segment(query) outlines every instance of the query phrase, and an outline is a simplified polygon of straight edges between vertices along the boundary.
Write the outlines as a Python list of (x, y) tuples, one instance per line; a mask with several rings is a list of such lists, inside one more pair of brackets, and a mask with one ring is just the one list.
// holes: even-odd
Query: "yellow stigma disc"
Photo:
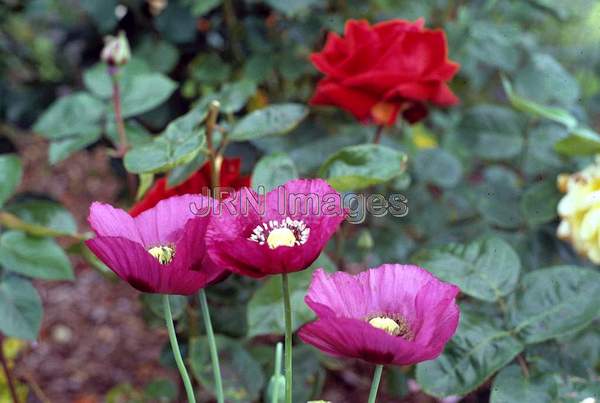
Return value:
[(369, 324), (376, 328), (381, 329), (385, 331), (389, 334), (395, 336), (399, 336), (401, 329), (397, 322), (392, 319), (383, 317), (375, 317), (369, 320)]
[(290, 229), (286, 228), (277, 228), (272, 230), (269, 234), (267, 239), (267, 243), (270, 249), (274, 249), (281, 246), (285, 246), (290, 247), (294, 246), (296, 242), (296, 238), (294, 234)]

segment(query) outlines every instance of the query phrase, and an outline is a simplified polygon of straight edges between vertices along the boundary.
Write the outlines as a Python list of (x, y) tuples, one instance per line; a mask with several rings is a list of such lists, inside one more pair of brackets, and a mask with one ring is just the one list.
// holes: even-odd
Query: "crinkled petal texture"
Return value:
[[(214, 264), (206, 254), (205, 235), (209, 220), (208, 216), (195, 215), (193, 211), (203, 211), (217, 201), (203, 196), (186, 195), (172, 197), (161, 201), (154, 207), (134, 218), (124, 211), (105, 204), (96, 202), (92, 204), (88, 220), (97, 237), (85, 243), (95, 255), (121, 278), (140, 291), (152, 293), (189, 295), (224, 276), (225, 271)], [(170, 246), (176, 251), (171, 261), (163, 265), (147, 251), (155, 246)]]
[[(221, 203), (221, 210), (212, 217), (206, 236), (208, 252), (212, 260), (221, 266), (236, 273), (258, 278), (273, 274), (290, 273), (305, 269), (315, 261), (347, 214), (342, 205), (341, 195), (332, 188), (326, 181), (319, 179), (312, 180), (300, 179), (288, 182), (266, 194), (260, 195), (250, 188), (243, 188)], [(302, 222), (309, 231), (306, 239), (301, 244), (271, 248), (267, 242), (260, 243), (250, 239), (253, 232), (259, 226), (266, 227), (270, 221), (279, 222), (288, 219)], [(265, 236), (269, 237), (267, 229)]]
[[(370, 25), (367, 21), (349, 20), (346, 24), (344, 38), (331, 32), (322, 51), (311, 54), (311, 59), (316, 68), (326, 75), (318, 84), (316, 91), (310, 103), (314, 105), (333, 105), (348, 111), (362, 122), (392, 125), (401, 110), (404, 119), (412, 123), (422, 119), (426, 116), (425, 102), (447, 107), (456, 104), (459, 100), (451, 91), (447, 84), (459, 69), (459, 65), (448, 58), (447, 41), (443, 30), (431, 30), (424, 28), (423, 18), (413, 22), (397, 19)], [(383, 118), (373, 110), (383, 103), (392, 105), (392, 113)]]
[[(457, 329), (459, 318), (459, 309), (455, 300), (459, 291), (458, 287), (441, 281), (422, 268), (412, 265), (386, 264), (354, 276), (340, 271), (329, 276), (321, 268), (315, 272), (305, 301), (316, 314), (318, 319), (302, 327), (299, 334), (301, 340), (335, 356), (357, 358), (376, 364), (409, 365), (436, 358)], [(411, 337), (394, 336), (369, 324), (368, 319), (379, 316), (384, 317), (402, 317), (410, 330)]]

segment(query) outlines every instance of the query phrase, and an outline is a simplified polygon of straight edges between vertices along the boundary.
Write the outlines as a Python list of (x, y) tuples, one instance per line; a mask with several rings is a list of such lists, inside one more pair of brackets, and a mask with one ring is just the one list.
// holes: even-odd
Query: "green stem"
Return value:
[(173, 322), (169, 298), (169, 295), (163, 295), (164, 314), (170, 342), (174, 357), (184, 385), (189, 403), (196, 403), (193, 387), (181, 355)]
[(282, 289), (284, 304), (285, 328), (285, 381), (286, 379), (285, 388), (285, 403), (292, 403), (292, 322), (291, 305), (289, 292), (288, 277), (287, 273), (282, 273)]
[(279, 403), (279, 378), (281, 375), (281, 362), (282, 352), (283, 346), (279, 341), (276, 346), (275, 360), (274, 369), (274, 380), (275, 380), (272, 392), (272, 403)]
[(369, 396), (368, 403), (375, 403), (380, 382), (383, 368), (383, 365), (377, 365), (374, 373), (371, 387)]
[(224, 403), (224, 398), (219, 360), (216, 342), (210, 316), (207, 299), (204, 289), (200, 289), (199, 296), (204, 324), (206, 330), (211, 358), (217, 399), (218, 403)]

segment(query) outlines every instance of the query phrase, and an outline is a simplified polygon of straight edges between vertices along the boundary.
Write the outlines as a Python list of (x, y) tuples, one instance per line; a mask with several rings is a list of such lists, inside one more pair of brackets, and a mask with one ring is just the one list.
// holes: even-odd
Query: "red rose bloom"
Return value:
[(316, 92), (311, 100), (311, 105), (335, 105), (350, 112), (362, 122), (389, 125), (393, 125), (399, 114), (410, 123), (418, 122), (427, 115), (426, 102), (448, 107), (459, 101), (446, 84), (459, 69), (459, 65), (448, 59), (448, 52), (445, 34), (442, 30), (430, 30), (423, 27), (424, 23), (423, 18), (413, 22), (397, 19), (376, 24), (371, 26), (367, 21), (348, 20), (343, 38), (335, 33), (330, 33), (323, 51), (311, 54), (311, 59), (316, 68), (326, 75), (318, 84)]
[[(176, 195), (195, 194), (201, 194), (208, 195), (211, 184), (211, 170), (209, 162), (205, 164), (184, 182), (171, 188), (167, 188), (167, 178), (162, 178), (158, 180), (146, 194), (145, 197), (134, 205), (129, 212), (133, 218), (143, 212), (156, 206), (158, 202)], [(221, 165), (220, 180), (220, 186), (223, 188), (230, 188), (237, 190), (241, 188), (250, 186), (250, 177), (240, 175), (240, 169), (241, 163), (240, 159), (224, 159)]]

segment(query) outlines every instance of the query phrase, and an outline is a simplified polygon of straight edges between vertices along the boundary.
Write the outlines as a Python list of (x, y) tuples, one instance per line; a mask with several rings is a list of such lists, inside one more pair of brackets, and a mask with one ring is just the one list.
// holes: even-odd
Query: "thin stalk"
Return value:
[(287, 273), (282, 273), (282, 291), (284, 306), (285, 328), (285, 403), (292, 403), (292, 321), (291, 306)]
[(217, 347), (214, 333), (211, 321), (207, 298), (204, 289), (200, 289), (199, 296), (200, 304), (208, 341), (211, 359), (217, 399), (218, 403), (224, 403), (224, 398), (219, 360)]
[(169, 337), (170, 342), (176, 364), (182, 378), (189, 403), (196, 403), (193, 387), (191, 381), (181, 355), (173, 322), (172, 314), (168, 295), (163, 295), (164, 314)]
[(120, 87), (117, 75), (117, 69), (113, 70), (109, 70), (109, 75), (111, 76), (112, 86), (112, 99), (114, 107), (115, 117), (115, 122), (119, 139), (119, 143), (117, 149), (118, 156), (122, 158), (126, 153), (128, 148), (128, 144), (124, 122), (122, 114), (121, 98), (121, 94)]
[(384, 125), (379, 125), (376, 130), (375, 136), (373, 142), (375, 144), (379, 144), (383, 135)]
[(234, 60), (238, 62), (242, 60), (242, 56), (241, 41), (239, 33), (239, 25), (238, 23), (233, 0), (223, 0), (223, 9), (224, 17), (227, 28), (229, 35), (229, 41), (231, 45), (231, 49)]
[(272, 393), (272, 403), (279, 403), (279, 385), (278, 380), (281, 375), (281, 364), (282, 352), (283, 348), (282, 343), (278, 342), (276, 346), (274, 373), (275, 384)]
[(368, 400), (368, 403), (375, 403), (383, 369), (383, 365), (377, 365), (374, 373), (372, 383)]
[[(214, 192), (219, 185), (220, 173), (220, 168), (217, 163), (217, 152), (216, 152), (213, 140), (213, 136), (219, 114), (220, 104), (217, 100), (211, 102), (206, 120), (205, 131), (207, 147), (209, 155), (209, 162), (211, 170), (211, 186)], [(212, 196), (216, 197), (216, 194)]]
[(8, 385), (11, 398), (14, 403), (19, 403), (18, 395), (17, 394), (12, 375), (12, 373), (9, 368), (6, 358), (4, 354), (4, 349), (3, 336), (0, 336), (0, 362), (4, 372), (6, 380)]

